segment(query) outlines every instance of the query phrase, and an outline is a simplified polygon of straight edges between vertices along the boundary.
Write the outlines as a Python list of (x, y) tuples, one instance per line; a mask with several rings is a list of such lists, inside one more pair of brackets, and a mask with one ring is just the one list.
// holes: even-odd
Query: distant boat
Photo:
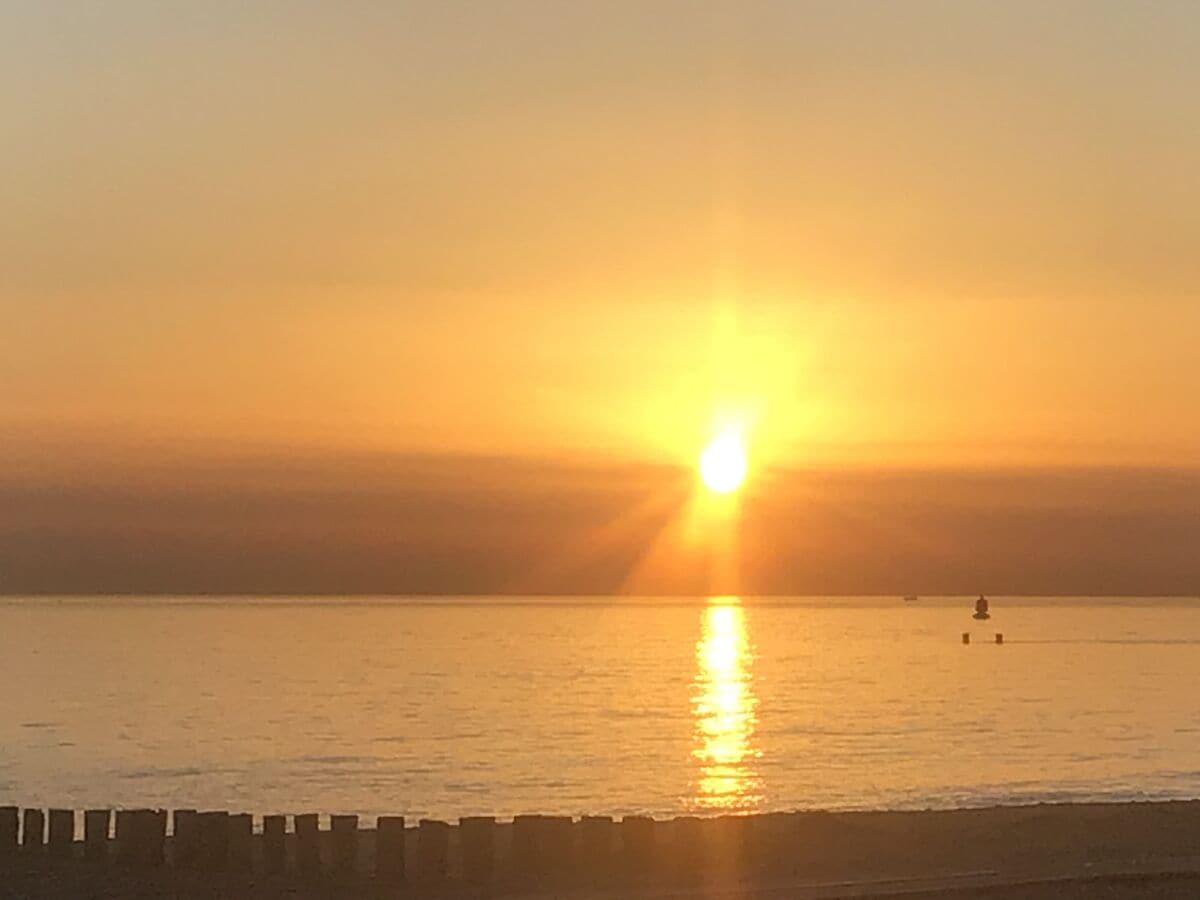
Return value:
[(977, 620), (986, 620), (990, 618), (988, 599), (981, 595), (975, 603), (975, 611), (973, 618)]
[(906, 595), (903, 599), (905, 603), (913, 603), (918, 601), (919, 597), (916, 595)]

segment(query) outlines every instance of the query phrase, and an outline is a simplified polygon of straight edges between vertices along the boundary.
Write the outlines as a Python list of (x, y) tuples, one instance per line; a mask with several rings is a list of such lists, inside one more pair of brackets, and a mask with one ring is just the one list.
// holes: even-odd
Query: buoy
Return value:
[(995, 644), (1000, 645), (1004, 643), (1004, 637), (1002, 633), (995, 633)]
[(970, 632), (962, 632), (962, 644), (967, 645), (970, 643)]

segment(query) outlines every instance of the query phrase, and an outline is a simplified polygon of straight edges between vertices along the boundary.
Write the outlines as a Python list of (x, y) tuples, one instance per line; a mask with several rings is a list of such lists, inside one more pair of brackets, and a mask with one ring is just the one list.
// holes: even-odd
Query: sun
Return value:
[(747, 458), (741, 439), (736, 433), (728, 432), (719, 435), (710, 442), (701, 455), (699, 463), (700, 475), (705, 485), (714, 492), (724, 494), (732, 492), (741, 486), (745, 478), (747, 467)]

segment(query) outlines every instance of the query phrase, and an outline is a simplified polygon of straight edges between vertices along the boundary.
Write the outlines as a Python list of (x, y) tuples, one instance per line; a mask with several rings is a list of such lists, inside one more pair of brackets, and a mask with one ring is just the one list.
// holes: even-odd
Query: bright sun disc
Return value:
[(700, 459), (700, 474), (705, 485), (711, 490), (718, 493), (728, 493), (737, 489), (743, 482), (746, 474), (747, 464), (745, 452), (739, 437), (734, 434), (724, 434), (715, 438), (704, 450)]

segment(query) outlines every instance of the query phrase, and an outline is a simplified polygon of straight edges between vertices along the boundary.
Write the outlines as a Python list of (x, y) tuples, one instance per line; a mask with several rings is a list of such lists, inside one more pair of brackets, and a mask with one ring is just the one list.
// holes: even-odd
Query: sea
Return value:
[(991, 597), (991, 619), (973, 619), (973, 598), (905, 598), (857, 598), (446, 598), (114, 597), (9, 598), (0, 602), (0, 805), (55, 807), (189, 807), (265, 813), (357, 813), (369, 822), (380, 813), (439, 818), (527, 813), (697, 815), (805, 809), (915, 809), (1074, 801), (1200, 798), (1200, 600)]

